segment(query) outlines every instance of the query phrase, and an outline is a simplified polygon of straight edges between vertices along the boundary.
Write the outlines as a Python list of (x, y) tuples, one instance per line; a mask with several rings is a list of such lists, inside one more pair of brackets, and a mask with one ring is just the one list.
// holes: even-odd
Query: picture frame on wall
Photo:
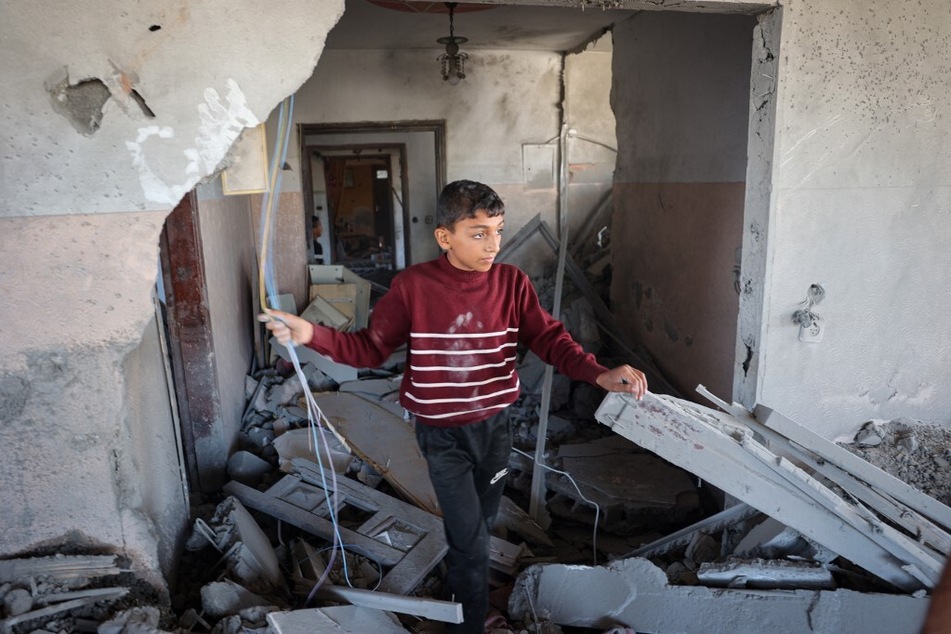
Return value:
[(225, 195), (237, 195), (259, 193), (265, 192), (268, 187), (268, 174), (265, 124), (261, 123), (257, 126), (245, 129), (232, 148), (232, 163), (221, 172), (222, 190)]

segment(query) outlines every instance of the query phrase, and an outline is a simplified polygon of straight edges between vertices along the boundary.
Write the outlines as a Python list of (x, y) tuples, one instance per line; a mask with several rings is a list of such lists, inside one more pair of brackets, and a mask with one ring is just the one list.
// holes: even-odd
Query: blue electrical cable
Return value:
[[(260, 228), (261, 262), (259, 275), (262, 286), (262, 296), (267, 296), (270, 307), (277, 307), (277, 294), (270, 248), (276, 222), (273, 206), (273, 194), (279, 194), (282, 180), (282, 174), (288, 150), (293, 113), (294, 99), (293, 94), (282, 102), (279, 110), (278, 132), (271, 160), (269, 173), (270, 177), (262, 199)], [(343, 542), (333, 501), (336, 497), (337, 486), (336, 473), (333, 469), (330, 446), (323, 434), (318, 435), (318, 428), (322, 428), (321, 419), (326, 420), (311, 393), (292, 340), (287, 347), (289, 357), (304, 390), (312, 441), (334, 534), (330, 560), (324, 572), (308, 596), (307, 603), (311, 601), (318, 588), (323, 584), (333, 565), (337, 550), (340, 550), (344, 577), (351, 586)], [(330, 468), (332, 484), (328, 485), (324, 463), (320, 453), (321, 440), (325, 450)]]

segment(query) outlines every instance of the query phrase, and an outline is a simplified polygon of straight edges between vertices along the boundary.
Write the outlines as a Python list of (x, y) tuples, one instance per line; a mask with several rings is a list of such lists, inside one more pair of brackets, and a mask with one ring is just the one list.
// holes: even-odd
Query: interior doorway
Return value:
[[(356, 124), (305, 124), (300, 126), (301, 163), (306, 229), (309, 235), (322, 234), (308, 241), (311, 262), (346, 264), (359, 269), (356, 261), (342, 262), (357, 253), (372, 251), (371, 238), (377, 238), (376, 248), (390, 252), (390, 260), (385, 269), (381, 269), (381, 262), (370, 262), (371, 270), (401, 270), (412, 263), (429, 260), (439, 254), (432, 237), (436, 198), (445, 181), (445, 123), (440, 121), (380, 122)], [(374, 213), (373, 221), (362, 223), (364, 233), (357, 235), (355, 220), (363, 220), (366, 212), (356, 213), (357, 218), (335, 224), (330, 215), (340, 206), (344, 217), (350, 215), (350, 199), (363, 195), (364, 204), (353, 203), (353, 207), (366, 207), (369, 195), (358, 191), (358, 178), (364, 169), (371, 169), (373, 197), (382, 210), (380, 214)], [(388, 160), (388, 173), (364, 166), (385, 164)], [(342, 194), (338, 203), (333, 199), (338, 185)], [(371, 236), (368, 228), (372, 224), (375, 234)], [(376, 254), (377, 261), (386, 256)], [(319, 221), (318, 232), (312, 231)]]
[(392, 154), (364, 154), (360, 149), (329, 151), (313, 150), (312, 156), (313, 173), (322, 172), (326, 204), (326, 214), (314, 216), (315, 260), (322, 259), (357, 270), (394, 269), (396, 261), (397, 237), (394, 214), (393, 163)]

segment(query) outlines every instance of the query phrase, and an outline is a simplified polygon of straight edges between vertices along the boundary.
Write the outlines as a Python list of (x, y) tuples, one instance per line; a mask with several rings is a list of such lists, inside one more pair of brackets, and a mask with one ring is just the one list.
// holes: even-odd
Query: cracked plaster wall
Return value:
[[(951, 122), (947, 95), (951, 89), (951, 64), (946, 53), (951, 41), (951, 11), (944, 0), (926, 0), (908, 5), (839, 0), (822, 2), (790, 0), (783, 9), (769, 229), (771, 252), (766, 283), (764, 338), (758, 351), (760, 375), (757, 400), (830, 438), (854, 429), (868, 419), (906, 416), (950, 425), (951, 330), (946, 327), (951, 295), (951, 254), (943, 237), (951, 234)], [(827, 321), (821, 343), (801, 343), (792, 317), (812, 283), (821, 283), (827, 294), (815, 310)]]
[[(0, 504), (6, 509), (0, 556), (10, 556), (60, 544), (92, 545), (129, 554), (141, 571), (165, 568), (175, 532), (187, 518), (177, 511), (159, 508), (170, 491), (180, 490), (179, 474), (170, 468), (168, 431), (149, 427), (167, 416), (160, 405), (164, 379), (156, 366), (154, 310), (151, 295), (157, 273), (158, 239), (166, 215), (182, 195), (215, 171), (242, 128), (266, 119), (276, 104), (308, 78), (321, 52), (325, 36), (342, 13), (343, 2), (287, 2), (278, 8), (249, 1), (222, 5), (204, 0), (152, 2), (147, 6), (93, 0), (64, 4), (47, 1), (1, 4), (0, 76), (6, 89), (0, 97), (0, 295), (0, 443), (4, 468), (0, 481)], [(103, 102), (101, 88), (70, 90), (88, 80), (98, 80), (110, 94)]]

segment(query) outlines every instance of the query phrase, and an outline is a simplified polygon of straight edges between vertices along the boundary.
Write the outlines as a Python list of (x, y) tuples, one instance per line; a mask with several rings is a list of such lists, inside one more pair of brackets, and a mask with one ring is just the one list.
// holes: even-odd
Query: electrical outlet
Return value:
[(806, 343), (816, 343), (821, 342), (824, 332), (827, 327), (825, 320), (816, 315), (811, 324), (807, 325), (801, 325), (799, 333), (799, 341)]

